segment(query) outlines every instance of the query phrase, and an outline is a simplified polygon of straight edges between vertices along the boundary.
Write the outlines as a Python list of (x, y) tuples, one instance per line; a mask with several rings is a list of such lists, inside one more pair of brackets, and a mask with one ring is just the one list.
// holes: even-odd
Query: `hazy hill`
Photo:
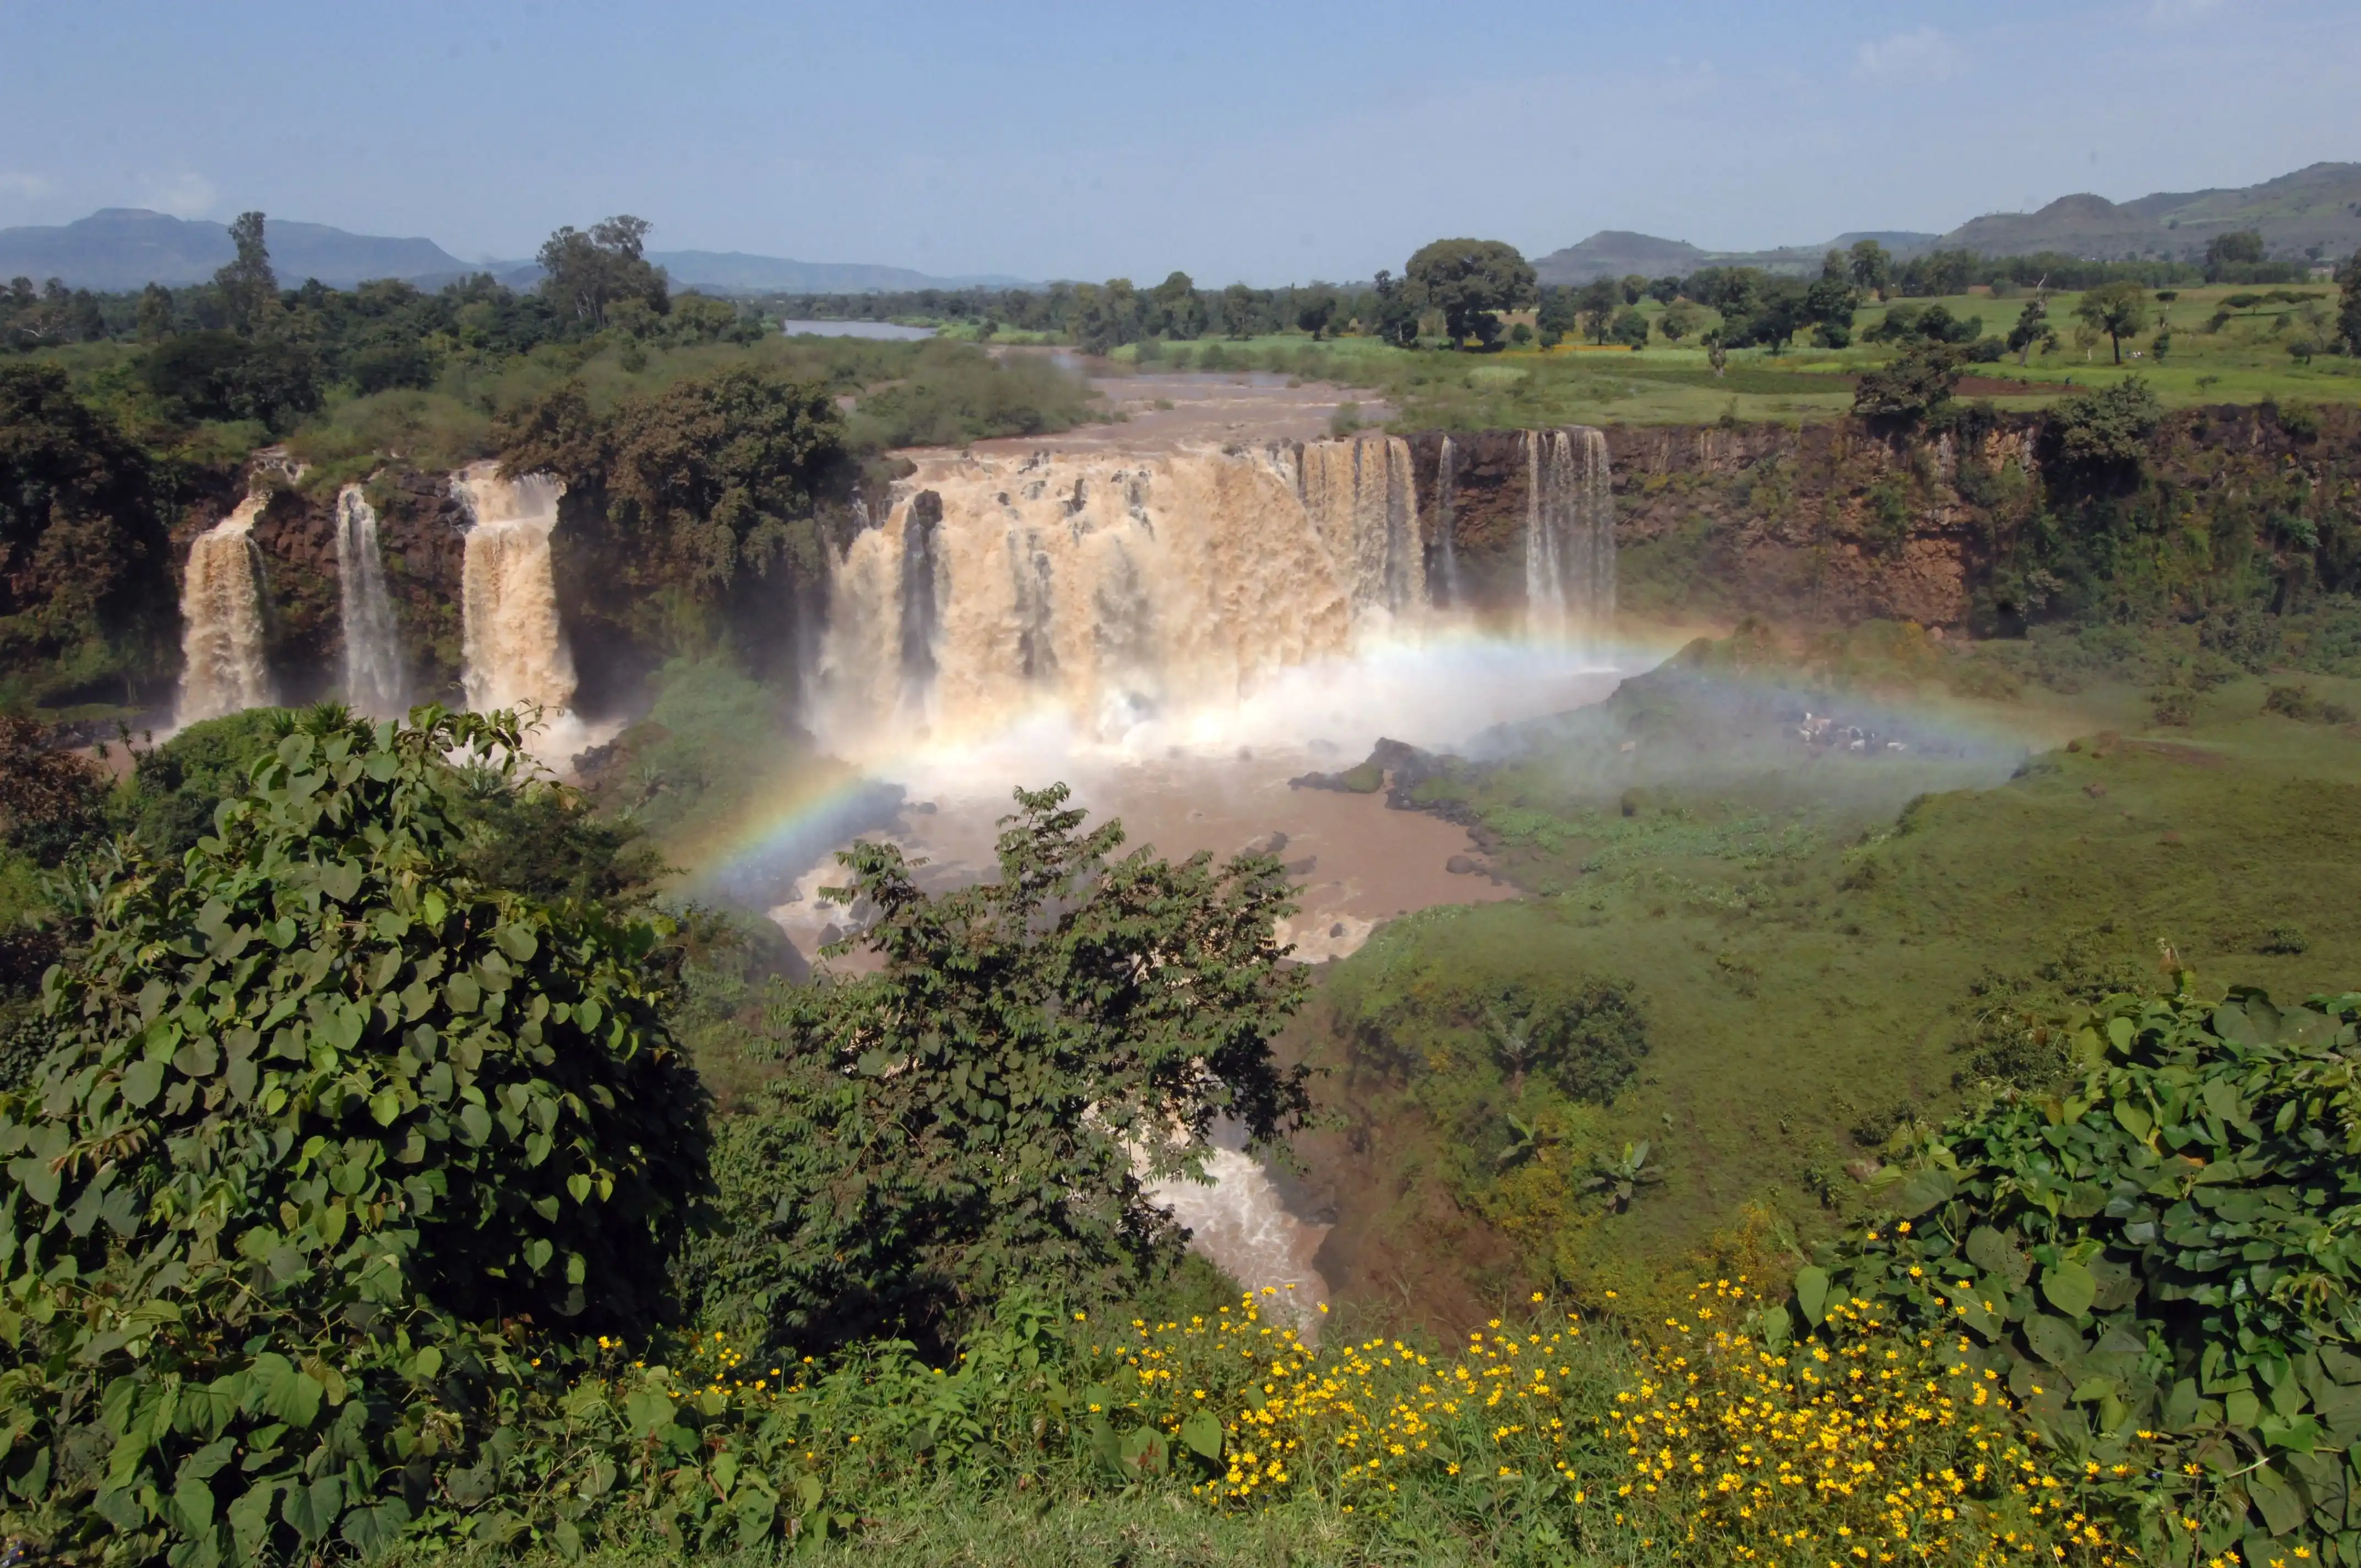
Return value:
[(1776, 272), (1817, 272), (1828, 248), (1845, 248), (1861, 238), (1874, 238), (1896, 255), (1908, 256), (1931, 247), (1938, 236), (1912, 231), (1860, 231), (1844, 234), (1824, 243), (1746, 252), (1709, 252), (1686, 242), (1663, 239), (1629, 231), (1601, 231), (1576, 244), (1535, 259), (1534, 265), (1540, 282), (1578, 285), (1600, 277), (1647, 276), (1682, 276), (1708, 265), (1752, 265)]
[(2022, 254), (2048, 249), (2108, 259), (2131, 255), (2173, 258), (2201, 257), (2209, 238), (2241, 228), (2257, 230), (2274, 258), (2291, 259), (2312, 254), (2336, 258), (2361, 247), (2361, 162), (2322, 162), (2252, 187), (2157, 193), (2119, 204), (2088, 192), (2063, 197), (2033, 214), (1996, 214), (1976, 218), (1943, 237), (1943, 246), (1972, 248), (1986, 254)]
[[(66, 225), (0, 229), (0, 280), (21, 275), (38, 283), (56, 276), (71, 286), (110, 291), (137, 289), (151, 281), (178, 285), (204, 281), (235, 255), (225, 225), (202, 220), (185, 220), (144, 209), (111, 208)], [(430, 240), (357, 235), (327, 225), (269, 218), (266, 234), (275, 271), (290, 286), (311, 277), (341, 288), (369, 279), (399, 278), (432, 287), (485, 270), (514, 287), (529, 287), (539, 279), (539, 268), (531, 259), (466, 263)], [(649, 253), (679, 287), (721, 291), (852, 292), (1019, 284), (1021, 280), (999, 277), (944, 279), (905, 269), (864, 264), (814, 263), (741, 253), (685, 250)]]
[(1007, 287), (1022, 285), (1023, 280), (1000, 276), (940, 278), (901, 268), (872, 264), (815, 263), (741, 253), (693, 251), (649, 252), (650, 260), (664, 268), (677, 286), (724, 291), (810, 293), (853, 293), (971, 287)]
[[(57, 276), (71, 286), (104, 291), (136, 290), (151, 281), (178, 285), (203, 281), (235, 255), (225, 225), (200, 220), (185, 220), (143, 209), (110, 208), (67, 225), (0, 229), (0, 278), (25, 276), (38, 282)], [(275, 269), (290, 284), (310, 278), (346, 288), (365, 279), (464, 273), (467, 266), (430, 240), (355, 235), (328, 225), (271, 219), (268, 237)]]
[(2198, 258), (2213, 236), (2239, 229), (2257, 229), (2273, 258), (2342, 258), (2361, 248), (2361, 162), (2322, 162), (2252, 187), (2156, 193), (2120, 204), (2091, 192), (2064, 196), (2032, 214), (1995, 214), (1980, 216), (1940, 236), (1906, 231), (1863, 231), (1842, 235), (1827, 243), (1747, 252), (1712, 252), (1689, 244), (1626, 231), (1603, 231), (1533, 262), (1542, 282), (1582, 283), (1602, 276), (1684, 274), (1704, 265), (1750, 265), (1789, 273), (1816, 272), (1826, 251), (1873, 237), (1900, 258), (1936, 248), (1968, 248), (1985, 255), (2023, 255), (2051, 249), (2091, 258)]

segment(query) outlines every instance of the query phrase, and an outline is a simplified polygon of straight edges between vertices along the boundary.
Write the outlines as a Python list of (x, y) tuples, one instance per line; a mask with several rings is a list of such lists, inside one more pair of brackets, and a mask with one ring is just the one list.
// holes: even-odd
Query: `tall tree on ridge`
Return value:
[(213, 280), (222, 298), (225, 313), (233, 330), (245, 336), (253, 336), (263, 327), (277, 302), (278, 286), (267, 249), (265, 214), (258, 210), (242, 213), (229, 226), (229, 236), (237, 252), (234, 259), (217, 270)]

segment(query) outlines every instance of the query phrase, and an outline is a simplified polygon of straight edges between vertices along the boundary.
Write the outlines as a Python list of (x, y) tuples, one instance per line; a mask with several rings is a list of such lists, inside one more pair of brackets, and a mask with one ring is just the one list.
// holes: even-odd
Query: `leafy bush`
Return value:
[(12, 1525), (60, 1547), (203, 1566), (319, 1551), (333, 1534), (366, 1551), (427, 1509), (468, 1498), (454, 1472), (496, 1435), (485, 1411), (525, 1382), (523, 1345), (557, 1326), (642, 1328), (659, 1312), (656, 1282), (703, 1180), (702, 1113), (695, 1081), (671, 1048), (642, 972), (658, 932), (586, 907), (556, 912), (463, 872), (465, 774), (444, 759), (463, 751), (497, 776), (513, 777), (521, 740), (513, 719), (421, 711), (418, 726), (367, 726), (324, 708), (298, 719), (178, 865), (134, 858), (101, 874), (89, 893), (78, 962), (53, 974), (44, 1000), (55, 1043), (33, 1084), (0, 1098), (0, 1145), (11, 1182), (0, 1203), (0, 1429), (11, 1434), (0, 1459)]
[(1308, 1111), (1304, 1069), (1278, 1068), (1268, 1041), (1301, 1001), (1306, 977), (1282, 967), (1273, 923), (1288, 907), (1289, 885), (1276, 860), (1244, 856), (1217, 868), (1205, 854), (1176, 865), (1137, 851), (1118, 861), (1119, 823), (1084, 831), (1063, 786), (1022, 793), (998, 842), (999, 882), (929, 897), (895, 847), (863, 842), (842, 857), (851, 878), (840, 896), (874, 921), (849, 943), (878, 955), (883, 970), (863, 980), (791, 990), (774, 1009), (782, 1073), (766, 1113), (730, 1128), (719, 1171), (727, 1233), (695, 1252), (686, 1276), (706, 1310), (774, 1346), (819, 1347), (877, 1332), (949, 1342), (981, 1306), (1021, 1279), (1100, 1300), (1157, 1277), (1179, 1260), (1180, 1236), (1144, 1192), (1143, 1177), (1200, 1173), (1217, 1117), (1234, 1121), (1255, 1146), (1284, 1136)]
[(2085, 479), (2115, 478), (2136, 473), (2146, 456), (2148, 442), (2163, 420), (2162, 401), (2143, 379), (2135, 376), (2110, 387), (2062, 400), (2050, 410), (2042, 438), (2048, 458), (2071, 476)]
[(0, 842), (44, 866), (57, 866), (75, 845), (103, 825), (106, 788), (104, 777), (88, 760), (74, 752), (53, 747), (43, 726), (22, 716), (0, 714)]
[(2271, 685), (2262, 707), (2262, 712), (2309, 723), (2341, 724), (2351, 722), (2355, 717), (2352, 710), (2340, 704), (2316, 697), (2306, 685)]
[(2001, 1093), (1952, 1120), (1877, 1179), (1881, 1204), (1899, 1218), (1822, 1252), (1797, 1277), (1792, 1306), (1763, 1317), (1771, 1341), (1855, 1308), (1893, 1315), (1905, 1329), (1960, 1337), (1962, 1357), (2015, 1394), (2060, 1455), (2106, 1483), (2125, 1519), (2137, 1519), (2149, 1561), (2191, 1562), (2235, 1549), (2252, 1564), (2305, 1555), (2337, 1563), (2361, 1556), (2361, 1532), (2346, 1523), (2349, 1465), (2361, 1433), (2361, 1358), (2351, 1350), (2361, 1253), (2348, 1235), (2361, 1217), (2361, 1166), (2354, 1162), (2354, 1055), (2361, 995), (2325, 997), (2282, 1010), (2260, 992), (2238, 987), (2219, 1005), (2199, 1001), (2185, 971), (2178, 995), (2149, 1001), (2121, 995), (2064, 1021), (2079, 1082), (2053, 1095)]
[(1943, 343), (1913, 343), (1887, 366), (1861, 374), (1856, 388), (1852, 412), (1873, 422), (1908, 428), (1938, 412), (1951, 400), (1960, 378), (1959, 351)]

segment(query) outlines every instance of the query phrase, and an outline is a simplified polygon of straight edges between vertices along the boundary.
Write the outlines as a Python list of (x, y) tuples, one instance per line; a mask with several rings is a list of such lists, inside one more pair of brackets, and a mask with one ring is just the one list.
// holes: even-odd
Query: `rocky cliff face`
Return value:
[[(382, 472), (363, 488), (378, 513), (383, 565), (416, 701), (459, 702), (461, 580), (467, 516), (444, 475), (404, 470)], [(343, 649), (334, 488), (307, 494), (266, 471), (259, 477), (273, 492), (252, 532), (263, 557), (266, 635), (270, 663), (283, 700), (301, 704), (331, 695), (340, 680)]]
[[(1850, 421), (1801, 426), (1609, 427), (1622, 609), (1659, 619), (1721, 620), (1750, 613), (1785, 622), (1839, 625), (1879, 617), (1978, 631), (2009, 630), (2043, 607), (2026, 589), (2024, 548), (2030, 532), (2073, 515), (2081, 527), (2158, 526), (2168, 515), (2196, 516), (2224, 535), (2191, 570), (2227, 570), (2238, 562), (2343, 592), (2361, 586), (2361, 510), (2351, 498), (2361, 460), (2361, 411), (2261, 406), (2191, 411), (2171, 416), (2148, 443), (2147, 482), (2110, 494), (2064, 485), (2046, 468), (2039, 416), (2003, 414), (1930, 439), (1887, 438)], [(1434, 555), (1447, 529), (1461, 579), (1478, 607), (1506, 614), (1522, 601), (1524, 538), (1531, 485), (1523, 431), (1411, 436), (1422, 536)], [(2299, 524), (2274, 532), (2271, 516), (2299, 517)]]

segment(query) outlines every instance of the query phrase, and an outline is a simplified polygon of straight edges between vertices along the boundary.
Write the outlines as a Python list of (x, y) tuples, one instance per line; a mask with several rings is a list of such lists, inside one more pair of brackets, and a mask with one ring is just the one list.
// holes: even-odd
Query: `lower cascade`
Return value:
[(564, 485), (544, 474), (501, 478), (491, 463), (473, 465), (454, 477), (453, 488), (473, 520), (465, 541), (463, 569), (463, 686), (469, 709), (481, 712), (534, 703), (555, 715), (567, 709), (577, 691), (577, 673), (559, 620), (551, 556), (551, 537)]
[(1610, 623), (1615, 609), (1614, 510), (1610, 458), (1603, 432), (1580, 426), (1523, 433), (1527, 475), (1525, 569), (1528, 630), (1535, 637), (1554, 639), (1592, 632)]
[(266, 501), (251, 495), (221, 521), (192, 543), (181, 596), (183, 669), (175, 721), (177, 727), (274, 703), (275, 697), (265, 655), (260, 555), (252, 538), (252, 528)]
[(387, 588), (378, 537), (378, 518), (357, 485), (349, 485), (340, 490), (336, 504), (335, 542), (339, 576), (345, 701), (356, 711), (374, 717), (395, 717), (405, 711), (407, 683), (391, 603)]

